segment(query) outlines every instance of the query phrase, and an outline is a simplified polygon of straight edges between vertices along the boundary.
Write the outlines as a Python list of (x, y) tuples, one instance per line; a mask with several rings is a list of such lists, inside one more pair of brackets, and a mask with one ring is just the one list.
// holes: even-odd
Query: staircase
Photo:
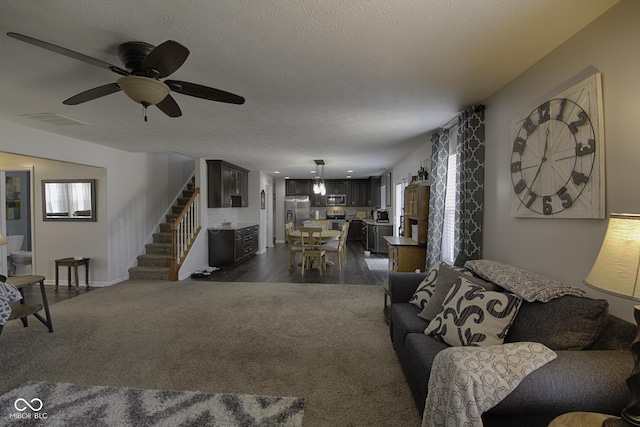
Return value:
[(129, 278), (132, 280), (171, 280), (172, 252), (173, 248), (172, 239), (172, 225), (184, 209), (196, 190), (195, 185), (195, 180), (193, 177), (183, 191), (181, 197), (178, 197), (171, 209), (170, 213), (166, 214), (165, 222), (159, 225), (159, 232), (153, 234), (153, 242), (145, 245), (146, 253), (137, 257), (138, 266), (129, 269)]

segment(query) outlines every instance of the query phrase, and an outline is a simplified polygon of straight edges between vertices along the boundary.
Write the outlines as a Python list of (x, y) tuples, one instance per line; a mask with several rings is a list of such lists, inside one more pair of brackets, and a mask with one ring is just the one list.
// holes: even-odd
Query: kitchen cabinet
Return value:
[(381, 206), (381, 177), (371, 177), (369, 180), (369, 198), (370, 204), (367, 206), (373, 206), (371, 207), (377, 206), (384, 209), (387, 207), (385, 206)]
[(222, 160), (207, 160), (208, 188), (208, 208), (214, 208), (237, 207), (248, 207), (248, 175), (249, 171), (245, 169)]
[(324, 196), (320, 194), (311, 194), (310, 200), (311, 206), (312, 207), (325, 207), (326, 205), (326, 195)]
[(346, 194), (346, 186), (347, 182), (344, 180), (325, 180), (326, 194)]
[(381, 224), (373, 222), (365, 222), (366, 226), (366, 250), (376, 253), (381, 253), (386, 254), (388, 251), (387, 243), (383, 236), (393, 236), (393, 226), (389, 224)]
[[(427, 239), (429, 208), (430, 188), (428, 185), (415, 183), (405, 187), (404, 198), (404, 236), (417, 242), (418, 246), (426, 246)], [(415, 231), (416, 235), (413, 235)]]
[(354, 220), (356, 219), (348, 221), (350, 222), (347, 239), (351, 241), (358, 241), (363, 242), (363, 228), (364, 222), (361, 220)]
[(346, 182), (345, 188), (346, 200), (347, 206), (362, 207), (366, 206), (370, 206), (370, 199), (369, 180), (351, 180)]
[(222, 226), (218, 228), (210, 228), (208, 232), (209, 256), (209, 266), (216, 267), (232, 267), (254, 256), (258, 248), (259, 230), (259, 226), (252, 224), (239, 224), (235, 226)]
[(293, 179), (289, 179), (285, 181), (285, 192), (287, 196), (292, 195), (310, 195), (311, 191), (311, 180), (305, 179), (301, 180)]

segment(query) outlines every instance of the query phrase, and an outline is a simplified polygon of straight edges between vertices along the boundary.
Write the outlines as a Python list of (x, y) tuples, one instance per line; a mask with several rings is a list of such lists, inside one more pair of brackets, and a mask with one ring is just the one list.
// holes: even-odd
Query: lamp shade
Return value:
[(145, 105), (155, 105), (161, 102), (168, 95), (170, 90), (168, 86), (162, 82), (151, 78), (140, 76), (127, 76), (119, 78), (117, 84), (125, 93), (129, 98), (138, 103)]
[(640, 300), (639, 274), (640, 270), (640, 214), (614, 214), (610, 215), (608, 226), (600, 251), (588, 276), (584, 279), (584, 283), (595, 288), (621, 296), (634, 299)]
[(1, 233), (0, 234), (0, 245), (7, 245), (8, 243), (7, 241)]

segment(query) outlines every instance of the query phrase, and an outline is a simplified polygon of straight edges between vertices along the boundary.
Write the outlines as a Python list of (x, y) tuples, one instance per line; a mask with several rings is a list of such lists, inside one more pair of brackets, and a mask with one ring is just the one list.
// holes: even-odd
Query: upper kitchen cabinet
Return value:
[(215, 208), (238, 207), (248, 207), (248, 175), (249, 171), (245, 169), (222, 160), (207, 160), (208, 178), (208, 208)]
[(292, 179), (287, 179), (285, 182), (285, 191), (287, 196), (298, 195), (310, 195), (311, 191), (311, 184), (310, 186), (311, 181), (307, 179), (300, 180)]
[(373, 207), (377, 206), (386, 210), (386, 206), (381, 206), (381, 176), (376, 176), (374, 177), (370, 177), (369, 181), (370, 199), (369, 197), (370, 204), (368, 205)]
[(325, 180), (326, 194), (340, 194), (338, 195), (346, 194), (346, 190), (347, 182), (346, 180)]
[(370, 206), (370, 191), (369, 180), (357, 179), (346, 181), (346, 200), (347, 206), (360, 207)]

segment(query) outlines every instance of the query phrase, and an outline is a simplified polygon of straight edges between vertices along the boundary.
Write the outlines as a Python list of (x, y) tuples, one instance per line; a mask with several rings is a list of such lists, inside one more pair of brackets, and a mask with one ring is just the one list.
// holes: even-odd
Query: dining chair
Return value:
[[(319, 270), (321, 276), (326, 267), (326, 251), (322, 246), (322, 241), (320, 235), (319, 237), (320, 231), (318, 227), (300, 227), (302, 246), (302, 273), (304, 274), (307, 268), (311, 269), (315, 265)], [(319, 234), (315, 237), (314, 232), (315, 233)], [(310, 265), (306, 266), (308, 262)]]
[(291, 270), (295, 261), (297, 253), (302, 253), (302, 246), (300, 238), (296, 238), (290, 234), (294, 229), (293, 222), (289, 222), (285, 224), (285, 231), (286, 241), (289, 247), (289, 262), (288, 266), (289, 270)]
[(348, 231), (350, 226), (349, 222), (345, 222), (343, 225), (341, 237), (342, 242), (342, 246), (341, 253), (342, 257), (343, 265), (346, 265), (346, 245), (348, 238)]
[(294, 223), (292, 222), (287, 222), (285, 225), (285, 232), (287, 243), (289, 243), (289, 239), (291, 239), (293, 241), (298, 241), (299, 243), (299, 238), (292, 238), (294, 237), (290, 236), (290, 233), (294, 231)]
[(336, 254), (336, 262), (338, 266), (340, 272), (343, 265), (346, 264), (346, 244), (348, 232), (349, 224), (348, 222), (345, 222), (342, 228), (340, 236), (337, 240), (330, 241), (323, 244), (322, 247), (327, 251), (327, 255), (332, 254)]

